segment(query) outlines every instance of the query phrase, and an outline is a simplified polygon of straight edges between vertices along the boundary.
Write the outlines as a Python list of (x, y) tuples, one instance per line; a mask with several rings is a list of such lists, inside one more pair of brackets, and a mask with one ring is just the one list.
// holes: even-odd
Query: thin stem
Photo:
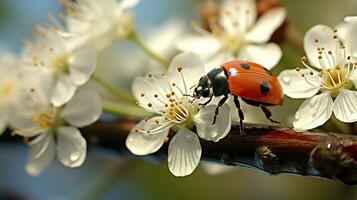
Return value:
[(150, 116), (151, 114), (143, 109), (135, 105), (127, 104), (120, 104), (112, 102), (106, 101), (103, 103), (103, 107), (104, 111), (108, 112), (122, 116)]
[(170, 62), (169, 60), (160, 55), (148, 46), (145, 43), (135, 31), (134, 31), (129, 35), (128, 39), (129, 39), (139, 47), (148, 55), (157, 61), (165, 68), (166, 68), (169, 66)]
[(121, 99), (124, 99), (130, 102), (135, 102), (135, 101), (134, 97), (125, 91), (120, 88), (117, 87), (108, 82), (104, 79), (94, 74), (92, 77), (92, 80), (96, 81), (97, 83), (108, 91), (112, 93), (114, 95)]

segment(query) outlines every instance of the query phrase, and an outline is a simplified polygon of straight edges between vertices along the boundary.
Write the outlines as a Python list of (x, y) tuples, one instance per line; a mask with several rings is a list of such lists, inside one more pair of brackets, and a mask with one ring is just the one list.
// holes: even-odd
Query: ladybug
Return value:
[(219, 102), (216, 108), (213, 123), (214, 125), (220, 107), (227, 101), (229, 93), (234, 96), (234, 102), (238, 110), (240, 121), (241, 134), (244, 134), (244, 128), (243, 124), (244, 116), (243, 112), (240, 106), (239, 97), (245, 102), (251, 105), (260, 107), (267, 119), (274, 123), (280, 123), (272, 119), (272, 114), (267, 106), (281, 105), (283, 102), (283, 93), (281, 85), (276, 76), (272, 74), (272, 72), (260, 65), (254, 62), (236, 61), (230, 61), (210, 71), (204, 76), (201, 77), (198, 84), (194, 90), (193, 96), (196, 100), (202, 97), (210, 99), (201, 105), (205, 106), (211, 101), (214, 96), (217, 97), (224, 96)]

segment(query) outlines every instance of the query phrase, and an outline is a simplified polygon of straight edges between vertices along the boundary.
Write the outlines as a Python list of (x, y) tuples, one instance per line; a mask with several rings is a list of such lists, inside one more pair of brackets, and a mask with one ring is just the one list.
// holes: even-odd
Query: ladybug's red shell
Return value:
[(228, 74), (228, 86), (230, 91), (233, 95), (237, 96), (260, 103), (263, 103), (269, 105), (281, 105), (283, 102), (283, 93), (282, 88), (276, 76), (262, 66), (256, 63), (250, 62), (237, 61), (233, 61), (221, 65), (225, 70)]

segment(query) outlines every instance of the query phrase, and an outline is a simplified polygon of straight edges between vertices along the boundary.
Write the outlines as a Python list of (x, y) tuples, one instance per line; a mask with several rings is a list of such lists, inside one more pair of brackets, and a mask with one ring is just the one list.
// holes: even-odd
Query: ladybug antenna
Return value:
[(187, 96), (190, 97), (195, 98), (195, 96), (188, 94), (183, 94), (183, 96)]
[(191, 90), (197, 86), (195, 85), (194, 85), (190, 87), (190, 91)]

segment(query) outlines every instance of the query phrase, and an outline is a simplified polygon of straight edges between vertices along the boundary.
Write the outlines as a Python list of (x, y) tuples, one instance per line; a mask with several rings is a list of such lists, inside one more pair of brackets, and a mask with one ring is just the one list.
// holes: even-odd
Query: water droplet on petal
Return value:
[(217, 137), (218, 133), (218, 131), (216, 130), (212, 130), (211, 135), (212, 139), (213, 138)]
[(282, 77), (282, 82), (285, 84), (290, 84), (291, 82), (291, 77), (287, 75), (286, 75)]
[(298, 112), (296, 112), (295, 116), (296, 120), (299, 120), (301, 117), (299, 110)]
[(79, 152), (75, 152), (70, 155), (70, 160), (74, 162), (75, 161), (77, 161), (80, 157), (80, 153)]

